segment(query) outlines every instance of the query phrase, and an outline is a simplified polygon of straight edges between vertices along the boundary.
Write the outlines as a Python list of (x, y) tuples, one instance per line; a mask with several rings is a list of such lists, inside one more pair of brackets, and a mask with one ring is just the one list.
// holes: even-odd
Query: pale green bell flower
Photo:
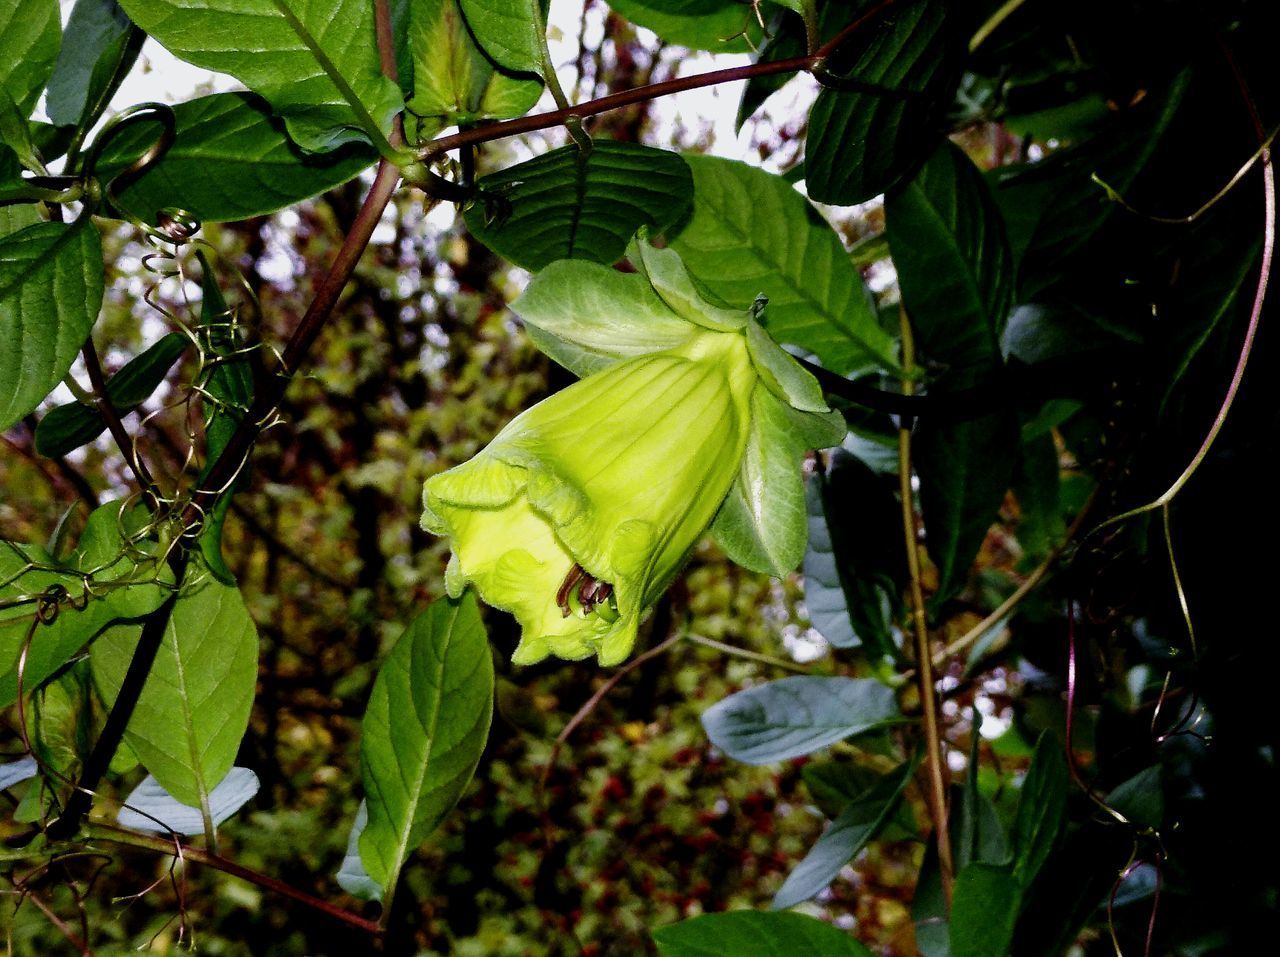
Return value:
[[(750, 313), (706, 303), (674, 253), (640, 244), (631, 253), (643, 273), (627, 275), (579, 260), (556, 263), (541, 272), (515, 307), (539, 347), (585, 378), (516, 417), (473, 459), (426, 481), (423, 527), (453, 540), (445, 588), (456, 597), (471, 582), (485, 602), (514, 614), (523, 632), (512, 662), (526, 665), (552, 654), (572, 660), (597, 655), (602, 665), (616, 665), (629, 655), (641, 621), (676, 575), (700, 537), (712, 526), (732, 559), (779, 575), (799, 562), (804, 546), (804, 509), (798, 456), (808, 447), (839, 442), (844, 423), (824, 406), (816, 383), (763, 332)], [(794, 517), (801, 521), (797, 548)]]

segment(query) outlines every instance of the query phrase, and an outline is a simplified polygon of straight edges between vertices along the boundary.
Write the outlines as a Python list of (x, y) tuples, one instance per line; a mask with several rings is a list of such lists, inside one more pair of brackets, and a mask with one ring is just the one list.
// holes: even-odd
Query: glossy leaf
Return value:
[(135, 62), (146, 35), (129, 20), (116, 0), (76, 0), (67, 23), (58, 57), (48, 84), (46, 111), (52, 123), (61, 126), (84, 127), (98, 116)]
[(1064, 824), (1069, 785), (1067, 768), (1060, 741), (1045, 731), (1037, 742), (1030, 767), (1020, 792), (1019, 803), (1013, 830), (1014, 851), (1013, 874), (1024, 888), (1031, 883), (1049, 856)]
[(795, 866), (774, 898), (772, 905), (775, 909), (789, 908), (813, 897), (829, 886), (839, 873), (868, 843), (876, 838), (891, 820), (901, 799), (902, 793), (915, 771), (916, 762), (911, 761), (885, 776), (865, 793), (845, 807), (800, 862)]
[(732, 758), (751, 764), (768, 764), (806, 755), (852, 736), (902, 721), (893, 691), (875, 680), (812, 676), (795, 676), (767, 682), (729, 696), (705, 711), (701, 719), (710, 741)]
[(978, 169), (958, 147), (948, 141), (943, 143), (911, 179), (887, 197), (885, 211), (888, 241), (898, 275), (902, 298), (921, 350), (930, 359), (954, 369), (999, 362), (999, 342), (1010, 305), (1013, 286), (1012, 258), (1002, 218)]
[[(170, 333), (159, 340), (120, 369), (107, 383), (107, 395), (120, 416), (127, 414), (148, 398), (165, 377), (168, 371), (191, 343), (182, 333)], [(63, 455), (92, 441), (108, 428), (97, 406), (73, 402), (53, 408), (40, 422), (35, 435), (36, 449), (42, 456), (53, 457)]]
[(98, 314), (103, 294), (103, 269), (99, 237), (92, 223), (86, 220), (71, 224), (39, 223), (0, 239), (0, 432), (36, 408), (68, 372)]
[[(179, 801), (212, 815), (211, 794), (231, 768), (247, 725), (257, 678), (258, 635), (238, 590), (211, 577), (199, 561), (193, 561), (173, 611), (159, 652), (126, 731), (126, 742), (163, 788)], [(137, 643), (137, 629), (113, 629), (94, 642), (91, 653), (94, 680), (105, 702), (114, 702)]]
[(360, 856), (367, 873), (390, 900), (399, 871), (406, 859), (455, 804), (469, 782), (487, 740), (493, 707), (494, 676), (491, 652), (474, 596), (468, 592), (459, 600), (439, 599), (409, 625), (379, 672), (362, 725), (361, 758), (369, 820), (359, 839)]
[(661, 957), (762, 957), (871, 957), (871, 952), (846, 933), (818, 919), (797, 913), (744, 911), (703, 915), (655, 930), (652, 934)]
[(62, 35), (58, 0), (6, 0), (0, 6), (0, 85), (13, 101), (24, 118), (30, 116), (53, 69), (58, 53)]
[(1106, 803), (1137, 825), (1153, 828), (1162, 826), (1164, 815), (1164, 798), (1161, 766), (1154, 765), (1137, 773), (1114, 788), (1106, 797)]
[[(201, 809), (180, 802), (165, 790), (153, 775), (149, 775), (124, 798), (123, 805), (117, 815), (117, 822), (123, 827), (145, 831), (171, 832), (189, 835), (204, 833), (204, 822)], [(215, 827), (234, 814), (258, 793), (260, 785), (257, 775), (251, 769), (233, 766), (218, 785), (208, 794), (209, 817)]]
[[(218, 93), (175, 105), (176, 141), (162, 159), (120, 194), (124, 207), (151, 220), (159, 209), (177, 205), (207, 222), (233, 221), (271, 213), (333, 188), (357, 176), (377, 159), (371, 149), (354, 143), (323, 157), (304, 153), (288, 139), (280, 122), (269, 115), (262, 100), (248, 93)], [(118, 134), (106, 149), (98, 167), (106, 178), (124, 169), (148, 148), (157, 133), (151, 124), (139, 124)]]
[(1005, 957), (1011, 944), (1021, 901), (1021, 886), (1009, 867), (976, 862), (962, 869), (956, 877), (950, 920), (950, 957)]
[[(537, 23), (544, 23), (549, 0), (458, 0), (466, 21), (482, 50), (498, 65), (513, 72), (541, 74), (541, 40), (537, 31)], [(540, 10), (534, 7), (534, 3), (540, 3)]]
[(947, 0), (921, 0), (882, 14), (878, 27), (853, 49), (838, 52), (831, 62), (832, 72), (878, 89), (858, 90), (822, 89), (811, 111), (805, 149), (807, 193), (816, 201), (840, 205), (860, 204), (888, 191), (913, 172), (943, 135), (941, 121), (959, 77), (958, 45), (964, 32), (954, 5)]
[(906, 580), (906, 553), (899, 530), (900, 507), (888, 484), (855, 456), (837, 450), (826, 474), (816, 473), (806, 489), (806, 509), (809, 527), (809, 546), (803, 562), (805, 604), (811, 623), (830, 644), (843, 649), (863, 645), (873, 663), (898, 654), (893, 635), (893, 623), (902, 605), (902, 593)]
[(760, 38), (759, 25), (748, 5), (732, 0), (611, 0), (609, 6), (628, 20), (652, 31), (666, 42), (714, 53), (738, 53), (750, 51)]
[(878, 368), (892, 369), (896, 366), (891, 338), (882, 330), (858, 270), (853, 267), (838, 236), (816, 210), (785, 179), (739, 162), (712, 157), (686, 156), (694, 177), (694, 213), (669, 242), (696, 278), (731, 307), (749, 309), (759, 294), (769, 297), (764, 324), (774, 339), (815, 354), (826, 367), (846, 375)]
[(690, 172), (680, 155), (630, 143), (599, 141), (587, 152), (571, 144), (479, 180), (479, 187), (496, 198), (497, 207), (478, 201), (466, 214), (467, 225), (476, 238), (516, 264), (537, 271), (557, 259), (582, 258), (610, 265), (622, 257), (629, 239), (642, 225), (663, 230), (688, 212), (692, 187)]
[(208, 5), (194, 6), (182, 0), (124, 0), (121, 4), (130, 18), (176, 56), (198, 66), (231, 75), (271, 103), (274, 110), (283, 117), (293, 140), (305, 150), (324, 152), (351, 141), (371, 141), (369, 127), (374, 126), (386, 133), (403, 100), (397, 85), (382, 74), (375, 38), (373, 5), (359, 0), (216, 0)]

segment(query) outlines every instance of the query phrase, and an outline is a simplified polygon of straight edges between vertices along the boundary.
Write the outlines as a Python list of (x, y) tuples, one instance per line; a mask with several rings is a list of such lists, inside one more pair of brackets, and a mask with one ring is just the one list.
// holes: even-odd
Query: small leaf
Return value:
[[(126, 731), (126, 740), (144, 766), (176, 800), (212, 814), (211, 795), (230, 770), (248, 723), (257, 677), (258, 634), (239, 591), (212, 578), (199, 560), (192, 560), (157, 656)], [(105, 634), (92, 645), (91, 658), (94, 680), (104, 702), (114, 702), (137, 645), (138, 629), (114, 629)]]
[(652, 934), (661, 957), (818, 957), (871, 957), (870, 951), (848, 935), (829, 924), (807, 915), (784, 912), (735, 911), (726, 913), (703, 915), (655, 930)]
[(558, 259), (579, 258), (611, 265), (623, 256), (628, 240), (642, 225), (661, 230), (683, 217), (689, 209), (693, 183), (684, 160), (678, 154), (630, 143), (601, 141), (585, 151), (571, 144), (479, 180), (481, 190), (500, 196), (509, 207), (508, 216), (487, 223), (484, 202), (477, 203), (465, 214), (468, 227), (476, 238), (516, 264), (535, 271)]
[(1164, 812), (1164, 802), (1161, 766), (1154, 765), (1139, 772), (1119, 785), (1106, 796), (1106, 803), (1135, 824), (1151, 828), (1159, 828), (1163, 822)]
[[(376, 157), (370, 148), (354, 143), (323, 157), (304, 153), (287, 138), (282, 124), (268, 113), (262, 100), (245, 92), (228, 92), (197, 98), (174, 106), (176, 138), (166, 155), (121, 191), (121, 205), (151, 221), (160, 209), (178, 205), (205, 222), (235, 221), (268, 214), (324, 192), (350, 180), (372, 164)], [(154, 125), (140, 123), (120, 132), (108, 145), (97, 167), (105, 179), (123, 170), (148, 148), (156, 133)]]
[(742, 53), (751, 51), (761, 38), (761, 30), (749, 5), (733, 0), (612, 0), (609, 6), (626, 19), (653, 32), (666, 42), (714, 53)]
[(62, 37), (58, 0), (9, 0), (0, 7), (0, 86), (14, 102), (24, 119), (30, 116), (54, 67)]
[(1021, 902), (1021, 885), (1008, 867), (976, 862), (960, 870), (955, 882), (950, 920), (950, 957), (1005, 957), (1011, 944)]
[(860, 204), (886, 192), (912, 173), (942, 135), (942, 118), (952, 98), (951, 90), (960, 78), (959, 44), (964, 32), (950, 0), (923, 0), (893, 9), (856, 49), (838, 52), (830, 65), (838, 74), (879, 89), (853, 91), (823, 88), (810, 114), (805, 152), (807, 193), (816, 201), (840, 205)]
[[(152, 775), (148, 775), (125, 799), (124, 805), (117, 814), (117, 822), (123, 827), (144, 831), (171, 832), (188, 835), (204, 833), (204, 821), (200, 808), (183, 804), (166, 791)], [(208, 796), (210, 819), (215, 827), (229, 818), (258, 793), (260, 786), (258, 777), (251, 769), (233, 766)]]
[(233, 76), (268, 101), (285, 122), (291, 136), (304, 150), (322, 152), (352, 141), (372, 141), (372, 126), (386, 133), (403, 102), (399, 87), (382, 73), (376, 44), (373, 5), (359, 0), (225, 0), (217, 6), (195, 6), (183, 0), (121, 0), (128, 17), (176, 56), (198, 66)]
[(45, 171), (30, 134), (30, 129), (25, 118), (4, 88), (0, 86), (0, 148), (6, 148), (13, 152), (22, 166), (31, 171), (41, 173)]
[(128, 19), (116, 0), (76, 0), (64, 31), (62, 43), (48, 86), (46, 111), (52, 123), (59, 126), (86, 127), (98, 116), (135, 62), (146, 35)]
[(474, 596), (468, 591), (460, 600), (439, 599), (409, 625), (379, 672), (362, 725), (361, 758), (369, 820), (359, 839), (360, 858), (370, 879), (384, 890), (386, 899), (394, 898), (394, 884), (407, 857), (452, 809), (471, 778), (487, 739), (493, 710), (494, 680), (492, 656)]
[[(119, 415), (126, 415), (149, 397), (190, 343), (186, 335), (171, 332), (130, 361), (107, 381), (107, 395)], [(96, 405), (72, 402), (54, 408), (39, 422), (35, 438), (37, 452), (48, 457), (61, 456), (94, 440), (108, 427)]]
[[(542, 38), (538, 36), (537, 23), (544, 23), (549, 0), (458, 0), (467, 23), (480, 47), (495, 63), (513, 72), (541, 74), (541, 48)], [(535, 2), (540, 4), (540, 9), (534, 7)]]
[(694, 277), (730, 306), (749, 310), (760, 293), (769, 298), (763, 324), (777, 342), (794, 345), (817, 356), (826, 367), (842, 374), (897, 368), (891, 338), (881, 328), (859, 272), (851, 263), (840, 239), (818, 212), (785, 179), (739, 162), (712, 157), (690, 155), (685, 157), (695, 178), (693, 214), (669, 241)]
[(0, 239), (0, 432), (33, 410), (64, 379), (97, 316), (103, 296), (103, 266), (98, 232), (87, 218), (74, 224), (38, 223)]
[(1046, 731), (1037, 742), (1030, 767), (1021, 789), (1013, 833), (1015, 851), (1013, 874), (1024, 888), (1030, 885), (1050, 854), (1063, 825), (1068, 793), (1068, 774), (1061, 743)]
[(361, 860), (359, 849), (359, 842), (368, 820), (367, 802), (362, 800), (359, 805), (352, 825), (346, 850), (341, 867), (336, 876), (339, 886), (356, 898), (363, 900), (381, 900), (383, 888), (370, 878)]
[(914, 773), (917, 761), (910, 761), (886, 775), (864, 794), (843, 809), (798, 865), (791, 872), (772, 902), (773, 909), (785, 909), (808, 900), (830, 885), (840, 872), (870, 841), (874, 840), (891, 820), (901, 799), (902, 793)]
[(852, 736), (902, 721), (893, 691), (875, 680), (838, 677), (794, 676), (761, 684), (723, 699), (705, 712), (701, 720), (710, 740), (732, 758), (751, 764), (767, 764), (803, 756)]

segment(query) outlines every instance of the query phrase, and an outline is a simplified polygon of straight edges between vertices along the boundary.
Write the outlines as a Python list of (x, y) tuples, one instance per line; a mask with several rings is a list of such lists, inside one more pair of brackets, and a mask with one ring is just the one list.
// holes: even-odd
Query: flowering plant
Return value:
[(802, 558), (806, 531), (800, 458), (807, 449), (835, 445), (846, 433), (842, 417), (829, 409), (815, 380), (768, 336), (758, 320), (763, 301), (754, 310), (735, 310), (712, 301), (688, 274), (675, 251), (653, 248), (642, 235), (630, 248), (638, 273), (625, 274), (594, 263), (566, 259), (541, 271), (514, 307), (540, 349), (584, 378), (515, 418), (476, 457), (425, 482), (423, 527), (453, 540), (445, 587), (454, 598), (471, 582), (486, 602), (515, 614), (523, 634), (512, 660), (527, 665), (551, 654), (574, 660), (595, 654), (604, 666), (624, 661), (634, 644), (639, 623), (672, 581), (702, 534), (710, 529), (732, 559), (752, 569), (781, 576)]

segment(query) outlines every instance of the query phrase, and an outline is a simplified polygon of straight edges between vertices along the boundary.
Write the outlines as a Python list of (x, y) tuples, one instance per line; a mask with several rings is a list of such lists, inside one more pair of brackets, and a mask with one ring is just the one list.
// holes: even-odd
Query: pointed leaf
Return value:
[(955, 882), (950, 920), (950, 957), (1005, 957), (1011, 944), (1021, 902), (1021, 886), (1009, 867), (976, 862), (960, 870)]
[(99, 236), (88, 219), (71, 224), (39, 223), (0, 239), (0, 432), (30, 412), (62, 381), (98, 315), (103, 293), (103, 269)]
[(1046, 731), (1037, 741), (1030, 768), (1021, 789), (1013, 834), (1015, 851), (1013, 874), (1024, 888), (1030, 885), (1050, 854), (1064, 823), (1069, 784), (1067, 769), (1060, 742)]
[(814, 208), (785, 179), (739, 162), (712, 157), (685, 156), (694, 176), (694, 213), (670, 242), (692, 274), (712, 292), (734, 308), (749, 309), (761, 293), (769, 299), (763, 323), (776, 342), (794, 345), (816, 355), (826, 367), (843, 374), (896, 367), (891, 338), (882, 330), (858, 270), (853, 267), (838, 236)]
[(518, 265), (537, 271), (557, 259), (582, 258), (610, 265), (622, 257), (628, 240), (642, 225), (662, 229), (678, 220), (688, 211), (693, 184), (685, 161), (678, 154), (630, 143), (601, 141), (586, 152), (571, 144), (479, 180), (480, 189), (500, 197), (503, 210), (489, 222), (485, 202), (479, 202), (466, 213), (467, 226), (480, 241)]
[(62, 35), (58, 0), (6, 0), (0, 7), (0, 85), (14, 102), (24, 118), (29, 117), (53, 69), (58, 53)]
[(134, 64), (146, 35), (128, 19), (116, 0), (76, 0), (65, 29), (61, 48), (48, 84), (46, 111), (52, 123), (59, 126), (84, 127), (99, 114)]
[[(247, 726), (257, 678), (258, 635), (238, 590), (213, 579), (199, 561), (193, 561), (173, 611), (159, 652), (126, 732), (126, 741), (162, 787), (181, 803), (212, 812), (211, 794), (230, 770)], [(113, 629), (94, 642), (91, 653), (94, 680), (105, 702), (114, 701), (136, 647), (137, 629)]]
[(121, 4), (132, 20), (179, 58), (208, 69), (229, 74), (266, 99), (284, 119), (291, 137), (305, 150), (324, 152), (350, 141), (371, 141), (370, 127), (386, 132), (403, 101), (398, 86), (382, 74), (376, 43), (373, 4), (358, 0), (218, 0), (197, 6), (182, 0), (122, 0)]
[(702, 723), (712, 743), (734, 759), (751, 764), (767, 764), (803, 756), (857, 734), (894, 724), (902, 720), (893, 691), (875, 680), (838, 677), (798, 676), (768, 682), (734, 694), (714, 705), (703, 714)]
[(844, 932), (816, 918), (796, 913), (735, 911), (726, 913), (703, 915), (655, 930), (652, 934), (661, 957), (832, 957), (871, 957), (870, 951)]
[[(204, 823), (201, 809), (181, 803), (166, 791), (152, 775), (148, 775), (125, 799), (124, 805), (117, 814), (117, 822), (124, 827), (145, 831), (172, 832), (189, 835), (204, 833)], [(251, 769), (233, 766), (209, 795), (210, 818), (215, 826), (224, 822), (256, 795), (260, 787), (259, 779)]]
[(378, 673), (362, 727), (361, 758), (369, 821), (359, 839), (360, 857), (369, 876), (393, 899), (395, 881), (407, 857), (451, 810), (470, 780), (485, 745), (492, 716), (494, 685), (492, 656), (474, 596), (469, 591), (460, 599), (439, 599), (411, 623)]

